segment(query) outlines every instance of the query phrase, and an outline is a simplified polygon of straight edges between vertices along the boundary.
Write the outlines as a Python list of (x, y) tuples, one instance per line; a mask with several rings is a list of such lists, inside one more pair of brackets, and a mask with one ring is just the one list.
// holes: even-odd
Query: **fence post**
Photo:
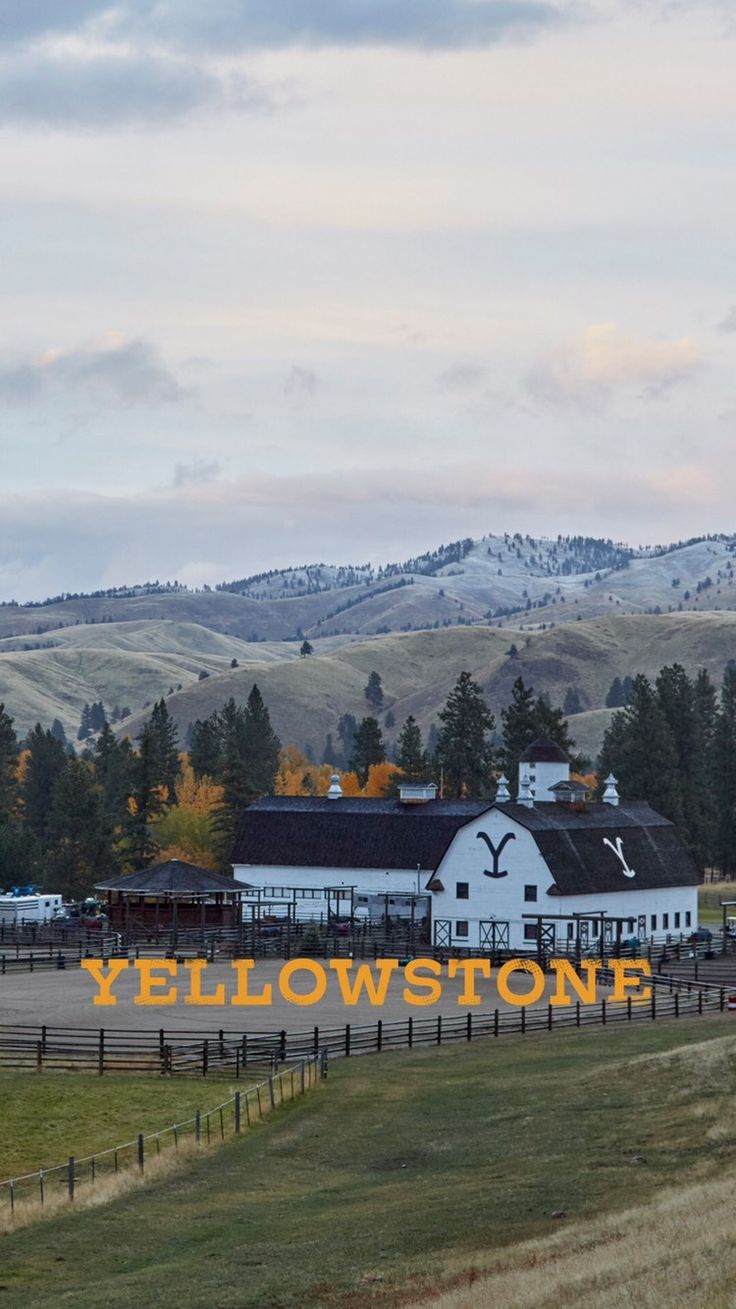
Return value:
[(604, 996), (601, 1001), (601, 1019), (602, 1025), (606, 1024), (607, 1013), (606, 1008), (606, 1000)]
[(319, 1050), (319, 1028), (316, 1024), (314, 1028), (313, 1043), (313, 1050), (316, 1055)]
[(351, 1033), (350, 1024), (346, 1024), (345, 1031), (345, 1056), (350, 1056), (351, 1050)]
[(627, 1020), (631, 1022), (632, 1014), (632, 998), (630, 994), (627, 998)]
[(235, 1103), (235, 1107), (234, 1111), (235, 1115), (235, 1132), (240, 1134), (241, 1126), (241, 1092), (237, 1091), (234, 1098)]
[(723, 1012), (725, 1008), (725, 989), (721, 987), (720, 992), (720, 1011)]
[(526, 1028), (526, 1006), (522, 1006), (520, 1010), (521, 1020), (520, 1026), (521, 1034), (525, 1034)]
[(548, 1030), (550, 1031), (552, 1030), (553, 1016), (553, 1012), (551, 1002), (548, 1006), (548, 1023), (547, 1021)]
[(698, 1011), (699, 1015), (702, 1015), (703, 1009), (703, 996), (702, 989), (699, 989), (698, 994)]
[(37, 1044), (36, 1057), (36, 1062), (37, 1068), (39, 1071), (42, 1067), (43, 1046), (40, 1040)]
[(139, 1171), (143, 1174), (144, 1168), (144, 1157), (145, 1153), (144, 1142), (144, 1137), (142, 1133), (139, 1133), (137, 1139), (137, 1154)]
[(378, 1018), (377, 1022), (376, 1041), (376, 1046), (377, 1052), (381, 1052), (382, 1048), (382, 1020)]
[(44, 1170), (40, 1168), (39, 1173), (40, 1203), (43, 1206), (45, 1202), (44, 1171)]
[(208, 1039), (205, 1038), (203, 1042), (202, 1053), (202, 1075), (206, 1077), (208, 1069), (208, 1062), (209, 1044)]
[(305, 1064), (303, 1058), (300, 1065), (300, 1093), (303, 1095), (305, 1092)]
[(674, 996), (675, 1006), (675, 1017), (679, 1017), (679, 991), (676, 991)]
[(68, 1163), (68, 1172), (67, 1176), (68, 1194), (70, 1202), (74, 1200), (75, 1180), (75, 1161), (74, 1156), (70, 1156)]
[(472, 1039), (472, 1014), (468, 1012), (466, 1020), (466, 1038), (469, 1043)]
[(438, 1045), (441, 1045), (442, 1039), (442, 1018), (441, 1014), (438, 1014), (437, 1019), (437, 1033), (436, 1040)]
[(656, 992), (654, 987), (652, 987), (651, 1002), (651, 1017), (653, 1021), (656, 1017)]
[(195, 1113), (195, 1140), (198, 1146), (201, 1141), (201, 1112), (198, 1108)]
[(408, 1021), (408, 1044), (409, 1048), (413, 1048), (413, 1016), (409, 1016)]
[(101, 1076), (104, 1072), (104, 1047), (105, 1035), (104, 1028), (100, 1028), (99, 1034), (98, 1057), (98, 1074)]
[(499, 1011), (497, 1007), (494, 1012), (494, 1024), (493, 1033), (494, 1037), (498, 1037), (499, 1033)]
[(281, 1030), (280, 1035), (279, 1057), (282, 1062), (286, 1060), (286, 1045), (287, 1035), (285, 1030)]

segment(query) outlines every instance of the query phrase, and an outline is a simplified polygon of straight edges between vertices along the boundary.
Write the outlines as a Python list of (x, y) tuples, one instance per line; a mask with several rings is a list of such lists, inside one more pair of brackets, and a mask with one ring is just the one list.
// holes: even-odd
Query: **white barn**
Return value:
[(274, 901), (298, 887), (315, 914), (349, 899), (358, 914), (379, 911), (393, 917), (427, 916), (429, 938), (435, 946), (479, 949), (528, 948), (540, 938), (547, 949), (561, 948), (579, 938), (592, 944), (602, 930), (613, 939), (688, 935), (697, 925), (697, 871), (672, 824), (643, 801), (619, 801), (614, 779), (609, 779), (604, 801), (590, 802), (582, 785), (570, 780), (568, 759), (554, 742), (539, 738), (520, 759), (517, 800), (510, 800), (506, 778), (500, 780), (496, 802), (440, 800), (435, 787), (403, 786), (397, 799), (345, 798), (334, 780), (329, 797), (273, 797), (259, 801), (243, 813), (233, 860), (235, 877)]

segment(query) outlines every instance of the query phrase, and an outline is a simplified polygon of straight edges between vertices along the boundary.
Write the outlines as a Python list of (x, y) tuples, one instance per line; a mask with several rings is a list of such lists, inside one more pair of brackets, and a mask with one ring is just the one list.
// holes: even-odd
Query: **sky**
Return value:
[(736, 529), (733, 488), (736, 481), (736, 20), (731, 0), (202, 0), (0, 0), (0, 600), (168, 578), (198, 586), (290, 564), (383, 562), (488, 531), (588, 533), (640, 544)]

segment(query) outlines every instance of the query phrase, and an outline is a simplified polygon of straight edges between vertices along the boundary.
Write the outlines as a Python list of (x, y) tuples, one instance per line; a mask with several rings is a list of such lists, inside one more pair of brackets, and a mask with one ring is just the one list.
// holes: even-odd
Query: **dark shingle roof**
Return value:
[(201, 867), (179, 860), (173, 859), (96, 885), (95, 890), (113, 890), (135, 894), (150, 894), (189, 895), (229, 891), (238, 892), (244, 889), (242, 884)]
[(539, 737), (529, 745), (520, 757), (520, 762), (530, 763), (539, 762), (558, 762), (565, 763), (569, 762), (567, 756), (558, 744), (547, 737)]
[[(513, 803), (495, 806), (530, 831), (562, 895), (604, 894), (616, 891), (650, 889), (661, 887), (697, 885), (698, 877), (694, 863), (672, 824), (643, 801), (622, 801), (618, 807), (602, 803), (591, 804), (584, 810), (555, 803), (547, 803), (529, 808)], [(621, 849), (629, 868), (634, 870), (635, 877), (626, 878), (620, 858), (604, 841), (609, 840), (614, 846), (621, 840)]]
[[(247, 865), (352, 869), (437, 869), (457, 832), (468, 822), (493, 807), (486, 801), (433, 801), (421, 806), (404, 806), (396, 799), (343, 798), (336, 801), (310, 797), (274, 797), (257, 802), (242, 814), (232, 862)], [(595, 802), (582, 811), (550, 801), (530, 808), (512, 802), (493, 806), (531, 832), (561, 894), (603, 894), (622, 890), (698, 884), (696, 868), (671, 823), (642, 802), (623, 802), (617, 807)], [(627, 863), (637, 874), (632, 879), (624, 876), (621, 860), (605, 842), (606, 837), (615, 847), (619, 837)]]
[(235, 864), (279, 865), (296, 867), (406, 869), (435, 869), (458, 830), (473, 817), (488, 809), (489, 801), (430, 801), (425, 805), (404, 805), (397, 799), (344, 798), (335, 801), (310, 797), (272, 797), (257, 802), (243, 812), (232, 857)]

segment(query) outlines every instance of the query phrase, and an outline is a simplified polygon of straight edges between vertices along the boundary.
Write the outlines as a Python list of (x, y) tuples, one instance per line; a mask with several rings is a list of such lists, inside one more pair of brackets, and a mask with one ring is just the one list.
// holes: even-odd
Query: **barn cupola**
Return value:
[(554, 796), (551, 792), (551, 788), (561, 782), (570, 782), (570, 767), (568, 757), (557, 743), (546, 737), (539, 737), (529, 745), (520, 757), (519, 768), (519, 799), (521, 803), (522, 781), (525, 780), (533, 802), (542, 803), (554, 803)]
[(603, 796), (603, 802), (615, 807), (619, 805), (620, 801), (617, 786), (617, 778), (610, 772), (608, 776), (605, 780), (605, 790)]
[(333, 773), (331, 777), (331, 783), (327, 795), (327, 799), (332, 800), (339, 800), (343, 795), (339, 774)]

